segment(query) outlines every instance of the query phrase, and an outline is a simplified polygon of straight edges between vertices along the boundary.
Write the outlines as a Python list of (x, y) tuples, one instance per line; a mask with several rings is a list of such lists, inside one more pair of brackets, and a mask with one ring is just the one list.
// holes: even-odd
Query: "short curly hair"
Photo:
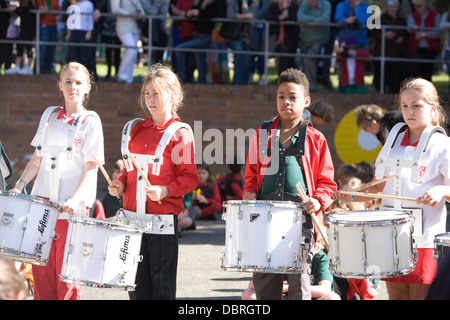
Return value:
[(305, 97), (309, 96), (309, 89), (310, 87), (309, 82), (305, 74), (301, 71), (293, 68), (289, 68), (282, 72), (279, 77), (277, 81), (277, 89), (282, 83), (287, 82), (292, 82), (302, 86), (303, 90), (303, 93)]

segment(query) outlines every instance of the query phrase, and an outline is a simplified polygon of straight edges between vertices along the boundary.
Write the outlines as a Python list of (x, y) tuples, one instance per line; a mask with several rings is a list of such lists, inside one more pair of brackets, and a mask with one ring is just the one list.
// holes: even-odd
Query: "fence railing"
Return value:
[[(338, 28), (342, 28), (346, 25), (335, 23), (309, 23), (293, 21), (279, 22), (264, 20), (244, 20), (224, 18), (216, 18), (207, 21), (218, 22), (232, 22), (262, 24), (264, 25), (264, 50), (256, 51), (244, 51), (232, 50), (233, 54), (255, 55), (264, 57), (264, 77), (267, 82), (268, 75), (268, 62), (269, 58), (275, 56), (298, 57), (299, 53), (285, 53), (270, 51), (269, 45), (270, 29), (270, 25), (305, 25), (321, 27)], [(43, 14), (50, 14), (62, 16), (70, 16), (70, 12), (56, 11), (30, 10), (30, 12), (36, 14), (36, 36), (34, 41), (27, 41), (15, 39), (0, 39), (0, 43), (4, 43), (34, 45), (36, 54), (35, 61), (35, 70), (36, 74), (40, 74), (40, 45), (63, 46), (119, 48), (141, 48), (136, 46), (127, 46), (120, 44), (117, 45), (98, 42), (88, 42), (84, 43), (64, 41), (44, 41), (40, 40), (40, 16)], [(450, 60), (445, 60), (440, 58), (432, 59), (423, 59), (404, 57), (387, 57), (385, 54), (385, 33), (387, 29), (391, 30), (398, 29), (410, 29), (406, 26), (381, 25), (379, 26), (381, 33), (381, 56), (375, 56), (371, 55), (368, 57), (354, 57), (357, 59), (380, 62), (380, 93), (384, 93), (384, 78), (386, 62), (404, 62), (415, 63), (450, 64)], [(148, 43), (146, 47), (148, 51), (148, 62), (151, 63), (153, 51), (165, 51), (163, 50), (190, 52), (201, 52), (228, 53), (228, 49), (201, 48), (203, 49), (168, 47), (152, 46), (152, 33), (153, 19), (178, 21), (185, 20), (189, 20), (183, 17), (163, 15), (157, 16), (147, 15), (143, 15), (138, 16), (143, 19), (147, 19), (148, 27)], [(300, 52), (301, 57), (320, 59), (332, 59), (336, 57), (334, 54), (309, 54)], [(115, 17), (122, 16), (131, 17), (126, 15), (107, 13), (101, 13), (99, 17)], [(424, 30), (442, 30), (439, 28), (424, 28)], [(76, 13), (82, 15), (92, 15), (92, 13)], [(5, 9), (0, 9), (0, 12), (5, 12)], [(366, 28), (366, 26), (361, 26), (361, 28)]]

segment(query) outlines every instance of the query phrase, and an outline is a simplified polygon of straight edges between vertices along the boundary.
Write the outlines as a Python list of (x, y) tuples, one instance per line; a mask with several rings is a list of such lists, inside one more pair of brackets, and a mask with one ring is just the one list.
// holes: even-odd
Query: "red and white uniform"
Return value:
[[(55, 202), (62, 204), (73, 195), (78, 186), (84, 171), (84, 163), (95, 160), (93, 153), (95, 153), (101, 163), (104, 163), (104, 157), (103, 134), (101, 122), (98, 116), (90, 110), (88, 117), (80, 117), (80, 122), (74, 135), (74, 120), (66, 117), (63, 108), (50, 114), (44, 133), (39, 129), (31, 143), (43, 157), (31, 194), (41, 197), (50, 199)], [(55, 231), (57, 236), (52, 245), (48, 262), (46, 266), (33, 266), (32, 270), (35, 282), (34, 296), (35, 300), (81, 300), (81, 286), (62, 282), (58, 278), (62, 268), (68, 227), (67, 214), (60, 214)], [(93, 205), (96, 198), (97, 181), (95, 176), (93, 181), (82, 190), (82, 202), (83, 208)], [(69, 146), (74, 149), (70, 152), (66, 152)], [(49, 178), (54, 177), (57, 181), (53, 181)]]
[[(167, 214), (172, 213), (177, 216), (184, 208), (182, 196), (195, 188), (198, 183), (197, 171), (194, 156), (194, 143), (192, 134), (186, 128), (181, 128), (176, 131), (163, 153), (162, 165), (157, 170), (153, 170), (154, 163), (148, 163), (148, 179), (151, 185), (158, 185), (167, 187), (169, 191), (169, 196), (161, 200), (161, 204), (155, 201), (152, 201), (147, 197), (145, 204), (145, 212), (148, 214)], [(175, 121), (179, 121), (179, 117), (173, 116), (171, 119), (161, 124), (155, 125), (150, 117), (139, 123), (132, 128), (129, 145), (128, 144), (129, 152), (133, 154), (155, 156), (155, 151), (166, 129)], [(125, 190), (123, 196), (123, 208), (133, 212), (137, 212), (136, 190), (139, 173), (135, 168), (131, 171), (125, 170), (119, 179), (125, 186)], [(151, 172), (159, 172), (155, 175)]]
[[(405, 167), (401, 168), (400, 182), (401, 196), (416, 198), (420, 197), (432, 187), (438, 185), (450, 185), (450, 138), (444, 134), (434, 133), (430, 138), (428, 145), (420, 160), (419, 167), (419, 174), (417, 183), (412, 183), (411, 178), (412, 172), (411, 168)], [(434, 207), (420, 205), (410, 201), (401, 201), (401, 208), (418, 208), (422, 209), (422, 225), (423, 235), (414, 237), (418, 248), (434, 248), (434, 235), (445, 232), (447, 211), (444, 198)], [(418, 143), (409, 146), (409, 129), (404, 132), (400, 133), (389, 154), (389, 158), (404, 160), (412, 160)], [(389, 195), (395, 195), (395, 179), (387, 180), (383, 193)], [(382, 207), (393, 207), (396, 200), (386, 199), (382, 199)], [(393, 176), (395, 168), (391, 166), (386, 166), (384, 176)], [(378, 164), (380, 159), (378, 158), (376, 163)]]

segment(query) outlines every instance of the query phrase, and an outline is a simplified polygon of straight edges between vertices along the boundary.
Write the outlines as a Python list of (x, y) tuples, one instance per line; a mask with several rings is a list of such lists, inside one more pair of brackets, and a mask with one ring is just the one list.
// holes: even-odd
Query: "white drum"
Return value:
[(222, 253), (222, 269), (228, 271), (279, 273), (301, 272), (300, 267), (300, 252), (302, 233), (302, 209), (298, 203), (279, 201), (228, 201), (224, 202), (223, 218), (226, 222), (226, 234), (225, 243), (226, 251)]
[(143, 229), (135, 223), (127, 221), (122, 221), (115, 218), (108, 220), (72, 216), (68, 219), (69, 225), (61, 274), (59, 275), (60, 281), (92, 287), (103, 288), (108, 288), (133, 291), (135, 287), (135, 279), (138, 264), (141, 260), (140, 251)]
[(435, 235), (434, 242), (434, 259), (438, 262), (443, 258), (444, 254), (447, 254), (450, 250), (450, 233), (441, 233), (443, 234), (439, 234)]
[(380, 210), (365, 210), (361, 211), (355, 211), (335, 213), (327, 218), (329, 249), (328, 255), (330, 262), (330, 269), (334, 275), (345, 278), (388, 278), (408, 274), (414, 270), (417, 257), (417, 253), (414, 247), (412, 238), (414, 217), (407, 212), (399, 210), (384, 211)]
[(39, 265), (47, 265), (51, 247), (55, 233), (56, 224), (61, 207), (56, 203), (37, 197), (29, 195), (0, 191), (0, 255), (4, 257), (27, 263)]

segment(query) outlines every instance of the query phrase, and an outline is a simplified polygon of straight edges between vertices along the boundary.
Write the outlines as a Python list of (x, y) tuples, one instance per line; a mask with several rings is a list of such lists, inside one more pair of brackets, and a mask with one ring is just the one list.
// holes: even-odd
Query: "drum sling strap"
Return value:
[[(311, 290), (310, 288), (311, 282), (310, 278), (313, 253), (313, 247), (312, 243), (313, 235), (313, 227), (312, 220), (309, 214), (303, 214), (304, 220), (302, 227), (301, 269), (301, 274), (288, 275), (289, 288), (288, 299), (301, 300), (311, 300)], [(302, 121), (299, 127), (298, 138), (294, 146), (290, 148), (279, 147), (278, 168), (276, 175), (276, 188), (274, 192), (261, 196), (259, 200), (270, 200), (285, 201), (302, 202), (298, 197), (285, 191), (284, 189), (286, 162), (286, 156), (295, 156), (299, 164), (302, 171), (304, 170), (300, 159), (305, 153), (305, 145), (307, 128), (310, 122), (308, 121)], [(267, 140), (260, 138), (260, 157), (267, 155), (271, 156), (272, 151), (278, 150), (274, 148), (267, 149)], [(267, 282), (267, 277), (273, 276), (269, 274), (262, 274), (254, 273), (253, 278), (255, 285), (255, 290), (259, 283)], [(263, 122), (261, 129), (263, 136), (268, 137), (268, 130), (272, 120)], [(272, 145), (279, 143), (279, 139), (277, 138), (273, 141)], [(264, 281), (262, 278), (266, 278)]]
[[(187, 124), (179, 121), (174, 122), (168, 126), (159, 142), (154, 155), (130, 153), (129, 148), (129, 142), (132, 128), (138, 123), (145, 120), (141, 118), (137, 118), (126, 123), (122, 132), (121, 150), (125, 168), (129, 172), (134, 170), (133, 162), (129, 157), (134, 156), (144, 175), (148, 176), (149, 172), (149, 164), (153, 164), (151, 174), (159, 176), (161, 168), (163, 164), (163, 153), (166, 147), (169, 143), (172, 137), (177, 130), (181, 128), (186, 128), (193, 136), (191, 127)], [(128, 218), (135, 220), (145, 221), (151, 219), (149, 222), (149, 226), (153, 229), (154, 220), (156, 216), (158, 221), (165, 219), (173, 218), (173, 215), (154, 215), (146, 214), (146, 208), (147, 194), (145, 190), (146, 183), (143, 178), (139, 176), (136, 187), (136, 212), (125, 211)], [(164, 227), (159, 229), (158, 233), (168, 232), (171, 233), (172, 231)], [(164, 221), (167, 223), (160, 223), (165, 226), (170, 225), (173, 225), (173, 221)]]
[[(411, 172), (410, 183), (417, 183), (419, 178), (420, 161), (422, 156), (426, 150), (431, 136), (436, 132), (438, 132), (446, 135), (445, 130), (439, 126), (429, 126), (423, 131), (419, 140), (415, 151), (411, 160), (392, 158), (389, 155), (397, 139), (399, 134), (405, 130), (407, 126), (406, 123), (400, 122), (395, 125), (391, 130), (389, 135), (379, 154), (379, 158), (375, 172), (375, 178), (378, 180), (383, 178), (386, 166), (393, 168), (395, 176), (394, 181), (394, 196), (402, 196), (401, 181), (401, 168), (411, 168)], [(394, 209), (399, 210), (409, 210), (415, 216), (414, 229), (414, 235), (422, 235), (422, 214), (420, 209), (402, 208), (402, 204), (401, 200), (394, 200)]]
[[(47, 145), (43, 144), (48, 122), (53, 113), (61, 111), (61, 107), (56, 107), (52, 106), (47, 108), (42, 115), (40, 121), (38, 128), (36, 144), (36, 149), (37, 155), (51, 159), (51, 167), (49, 179), (50, 181), (50, 201), (60, 204), (68, 199), (59, 199), (60, 168), (61, 162), (61, 158), (64, 154), (67, 159), (72, 159), (75, 147), (75, 141), (74, 139), (85, 118), (92, 115), (98, 117), (97, 113), (86, 110), (73, 119), (72, 123), (65, 137), (64, 136), (60, 137), (58, 144), (52, 145)], [(80, 205), (79, 211), (84, 210), (84, 205)]]

